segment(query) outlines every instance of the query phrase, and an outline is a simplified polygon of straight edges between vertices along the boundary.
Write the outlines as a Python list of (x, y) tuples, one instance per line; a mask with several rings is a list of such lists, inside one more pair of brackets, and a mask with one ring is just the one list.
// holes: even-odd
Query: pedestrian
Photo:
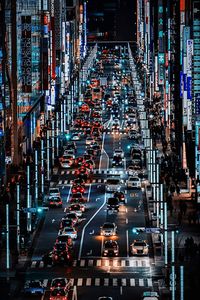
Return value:
[(180, 188), (178, 184), (176, 186), (176, 190), (178, 197), (180, 194)]

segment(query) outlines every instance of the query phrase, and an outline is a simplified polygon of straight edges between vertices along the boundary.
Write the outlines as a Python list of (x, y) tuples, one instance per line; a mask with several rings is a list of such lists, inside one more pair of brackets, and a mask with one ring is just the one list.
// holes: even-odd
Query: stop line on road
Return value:
[[(120, 267), (124, 267), (143, 268), (141, 267), (146, 268), (151, 266), (150, 264), (150, 260), (140, 259), (93, 259), (83, 259), (79, 260), (74, 260), (72, 264), (74, 268), (75, 267), (113, 267), (111, 268)], [(43, 261), (41, 260), (35, 261), (37, 260), (33, 260), (31, 263), (31, 264), (30, 268), (34, 269), (35, 268), (40, 268), (40, 269), (45, 267)], [(51, 265), (47, 265), (48, 268), (52, 267)]]

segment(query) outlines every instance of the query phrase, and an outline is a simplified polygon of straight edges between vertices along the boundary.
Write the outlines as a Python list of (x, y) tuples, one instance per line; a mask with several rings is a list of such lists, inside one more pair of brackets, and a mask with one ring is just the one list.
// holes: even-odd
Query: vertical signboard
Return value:
[(195, 171), (196, 179), (200, 179), (199, 177), (200, 173), (200, 121), (197, 121), (196, 119), (195, 126)]
[(48, 58), (49, 40), (49, 31), (48, 27), (49, 23), (49, 16), (48, 12), (44, 12), (43, 16), (42, 17), (43, 30), (43, 34), (42, 53), (42, 61), (41, 65), (42, 69), (41, 71), (42, 77), (42, 84), (43, 90), (48, 90), (49, 86), (49, 82), (48, 65)]
[(32, 62), (31, 35), (31, 16), (21, 16), (21, 72), (22, 88), (22, 92), (25, 93), (31, 93), (32, 91)]
[(163, 0), (158, 0), (158, 51), (159, 49), (158, 58), (158, 77), (159, 85), (164, 85), (165, 69), (165, 62), (164, 47), (164, 43), (163, 24)]

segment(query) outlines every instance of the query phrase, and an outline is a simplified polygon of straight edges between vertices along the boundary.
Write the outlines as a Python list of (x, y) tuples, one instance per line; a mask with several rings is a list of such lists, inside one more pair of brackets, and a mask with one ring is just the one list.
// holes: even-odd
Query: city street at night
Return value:
[(132, 300), (182, 300), (197, 299), (200, 274), (200, 190), (199, 176), (200, 156), (199, 114), (200, 88), (199, 83), (200, 73), (199, 54), (200, 6), (198, 1), (184, 0), (149, 0), (125, 1), (107, 0), (99, 1), (71, 0), (21, 1), (8, 0), (0, 2), (0, 21), (2, 25), (0, 32), (0, 112), (0, 300)]

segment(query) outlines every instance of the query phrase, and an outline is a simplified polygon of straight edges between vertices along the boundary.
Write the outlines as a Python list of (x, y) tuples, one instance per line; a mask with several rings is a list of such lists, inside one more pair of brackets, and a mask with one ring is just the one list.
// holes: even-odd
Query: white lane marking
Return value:
[(120, 295), (124, 294), (123, 293), (123, 289), (121, 285), (120, 287)]
[(105, 266), (108, 267), (109, 267), (109, 260), (108, 259), (103, 262), (105, 262)]
[(132, 278), (130, 280), (130, 286), (135, 286), (135, 280), (136, 279)]
[(91, 278), (87, 278), (86, 282), (86, 286), (91, 286)]
[(140, 260), (137, 261), (138, 267), (142, 267), (142, 261)]
[(104, 286), (109, 286), (109, 278), (104, 278)]
[(152, 287), (152, 278), (147, 278), (147, 285), (150, 287)]
[(77, 264), (77, 260), (74, 260), (73, 263), (74, 268)]
[(137, 262), (134, 260), (130, 260), (129, 262), (129, 266), (132, 267), (137, 267)]
[(91, 185), (90, 183), (88, 193), (87, 202), (89, 202), (91, 190)]
[(144, 286), (144, 280), (145, 279), (141, 278), (139, 280), (139, 286)]
[[(102, 205), (99, 208), (94, 214), (88, 221), (84, 226), (82, 232), (80, 244), (78, 259), (80, 260), (83, 246), (83, 242), (84, 238), (85, 230), (90, 223), (95, 217), (98, 213), (104, 206), (106, 203), (106, 192), (104, 196), (104, 201)], [(92, 189), (88, 190), (90, 191)], [(88, 194), (89, 195), (89, 191)]]
[(42, 261), (40, 261), (39, 268), (43, 268), (44, 266), (44, 262)]
[(128, 224), (128, 218), (126, 218), (126, 224)]
[(72, 187), (72, 185), (70, 185), (68, 196), (66, 201), (68, 204), (70, 196)]
[(118, 265), (118, 260), (113, 260), (113, 267), (117, 267)]
[(37, 263), (37, 261), (33, 261), (31, 265), (31, 268), (35, 268)]
[(44, 279), (43, 282), (43, 286), (46, 287), (47, 287), (48, 281), (48, 279)]
[(95, 278), (95, 286), (100, 286), (100, 278)]
[(126, 278), (122, 278), (121, 281), (122, 286), (126, 286)]
[(89, 260), (88, 262), (88, 266), (93, 266), (93, 262), (95, 262), (93, 260)]
[(118, 285), (117, 278), (113, 278), (113, 286), (117, 286)]
[(99, 164), (99, 173), (101, 170), (101, 166), (102, 158), (104, 150), (104, 142), (106, 133), (104, 131), (103, 136), (102, 143), (101, 152)]
[(102, 266), (101, 265), (101, 261), (102, 260), (98, 259), (96, 265), (98, 267)]
[(83, 258), (80, 262), (80, 266), (85, 266), (85, 260)]
[(121, 266), (124, 267), (126, 266), (126, 260), (122, 260), (121, 262)]
[(129, 243), (128, 230), (126, 230), (126, 239), (127, 253), (127, 257), (129, 257)]
[(78, 278), (77, 286), (82, 286), (83, 282), (83, 278)]

